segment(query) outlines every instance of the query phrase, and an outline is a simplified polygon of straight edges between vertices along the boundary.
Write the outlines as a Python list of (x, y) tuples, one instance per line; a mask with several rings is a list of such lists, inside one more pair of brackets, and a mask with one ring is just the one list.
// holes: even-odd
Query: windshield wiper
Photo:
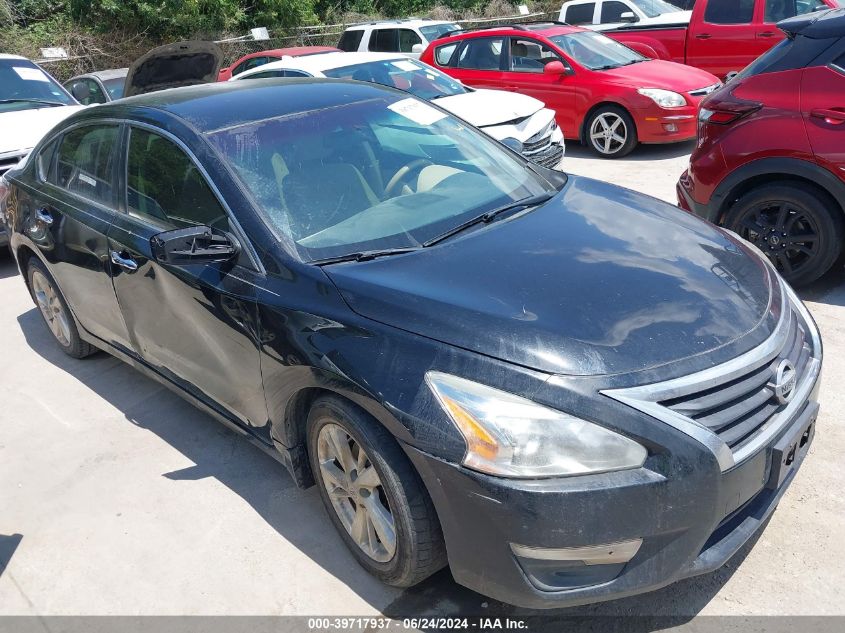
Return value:
[(60, 102), (41, 99), (21, 98), (14, 98), (12, 99), (0, 99), (0, 104), (19, 103), (35, 103), (43, 105), (56, 106), (63, 106), (67, 104)]
[(593, 71), (601, 71), (605, 70), (614, 69), (621, 67), (619, 64), (610, 64), (606, 65), (592, 68)]
[(451, 237), (473, 226), (480, 224), (487, 224), (491, 222), (498, 216), (504, 213), (515, 210), (530, 207), (537, 206), (552, 199), (558, 193), (556, 192), (547, 192), (524, 198), (487, 212), (479, 216), (473, 218), (457, 226), (443, 234), (424, 243), (423, 246), (428, 247)]
[(421, 247), (403, 247), (390, 249), (362, 251), (331, 257), (315, 260), (310, 263), (320, 266), (324, 265), (345, 262), (354, 261), (358, 262), (369, 261), (377, 258), (413, 252)]

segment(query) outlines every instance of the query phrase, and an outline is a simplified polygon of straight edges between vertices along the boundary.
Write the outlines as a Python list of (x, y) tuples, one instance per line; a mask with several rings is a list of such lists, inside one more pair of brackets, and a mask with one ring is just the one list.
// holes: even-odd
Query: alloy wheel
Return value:
[(628, 129), (626, 124), (622, 117), (615, 113), (611, 112), (606, 112), (599, 115), (594, 119), (590, 128), (590, 141), (598, 152), (605, 155), (612, 155), (620, 151), (625, 145), (628, 139)]
[(352, 539), (365, 554), (377, 562), (389, 562), (395, 554), (397, 542), (395, 522), (380, 478), (364, 449), (339, 424), (327, 423), (318, 432), (317, 449), (321, 478), (335, 512)]
[(68, 316), (54, 286), (40, 271), (34, 270), (32, 278), (33, 293), (39, 308), (49, 328), (59, 343), (66, 347), (70, 346), (71, 337)]
[(820, 234), (816, 221), (802, 208), (794, 204), (781, 201), (770, 201), (753, 206), (740, 222), (740, 235), (753, 243), (770, 258), (780, 272), (788, 276), (798, 273), (819, 253), (820, 243)]

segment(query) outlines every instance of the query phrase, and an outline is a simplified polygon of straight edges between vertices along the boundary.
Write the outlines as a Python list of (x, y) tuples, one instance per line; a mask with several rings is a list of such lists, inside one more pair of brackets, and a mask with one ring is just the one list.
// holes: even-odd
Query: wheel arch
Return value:
[(732, 204), (748, 192), (772, 182), (780, 184), (796, 183), (808, 186), (829, 196), (837, 205), (837, 210), (845, 220), (845, 183), (828, 170), (813, 162), (799, 159), (785, 158), (773, 158), (754, 161), (734, 171), (718, 185), (711, 198), (711, 207), (716, 211), (711, 219), (715, 223), (721, 225)]

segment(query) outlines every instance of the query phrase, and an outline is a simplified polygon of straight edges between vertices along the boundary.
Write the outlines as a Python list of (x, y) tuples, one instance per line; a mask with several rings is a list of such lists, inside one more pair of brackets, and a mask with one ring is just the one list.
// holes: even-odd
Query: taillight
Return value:
[(729, 125), (751, 114), (760, 110), (763, 106), (761, 103), (739, 99), (729, 92), (724, 97), (719, 99), (707, 100), (701, 105), (698, 115), (698, 119), (700, 123), (706, 123), (718, 125)]

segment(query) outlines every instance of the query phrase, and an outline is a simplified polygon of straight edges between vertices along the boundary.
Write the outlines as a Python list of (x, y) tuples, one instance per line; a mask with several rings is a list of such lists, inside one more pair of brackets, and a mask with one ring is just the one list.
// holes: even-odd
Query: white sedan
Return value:
[(432, 101), (521, 153), (528, 159), (544, 167), (557, 168), (564, 154), (564, 140), (552, 110), (545, 108), (543, 102), (528, 96), (512, 92), (469, 88), (443, 73), (423, 63), (398, 54), (337, 52), (299, 57), (287, 57), (242, 73), (234, 77), (230, 81), (278, 77), (326, 77), (370, 81), (406, 91), (420, 98)]

